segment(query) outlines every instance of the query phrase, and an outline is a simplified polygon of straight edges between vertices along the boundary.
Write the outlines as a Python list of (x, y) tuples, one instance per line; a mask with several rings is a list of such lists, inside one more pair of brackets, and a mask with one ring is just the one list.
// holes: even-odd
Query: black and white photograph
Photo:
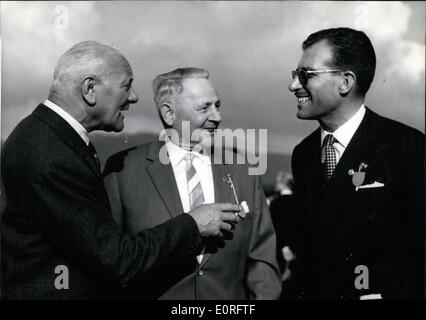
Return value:
[(372, 300), (424, 300), (425, 254), (425, 50), (426, 2), (422, 1), (17, 1), (1, 1), (1, 61), (1, 185), (0, 300), (169, 300), (161, 312), (170, 319), (243, 317), (252, 320), (264, 312), (261, 302), (275, 300), (274, 306), (280, 309), (289, 301)]

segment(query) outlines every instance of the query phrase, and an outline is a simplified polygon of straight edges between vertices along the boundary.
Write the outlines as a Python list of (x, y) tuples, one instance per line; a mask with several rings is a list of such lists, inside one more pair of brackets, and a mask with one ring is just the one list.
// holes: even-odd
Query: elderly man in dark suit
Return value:
[[(178, 299), (276, 299), (280, 296), (281, 284), (275, 255), (276, 239), (259, 176), (248, 176), (247, 166), (228, 163), (217, 163), (215, 156), (219, 150), (210, 153), (211, 140), (221, 120), (219, 99), (206, 70), (195, 68), (181, 68), (159, 76), (154, 81), (154, 96), (161, 120), (170, 133), (163, 141), (157, 141), (122, 152), (110, 158), (106, 165), (105, 181), (114, 215), (124, 229), (132, 233), (141, 228), (150, 228), (170, 220), (180, 212), (187, 212), (201, 203), (246, 201), (246, 217), (235, 228), (232, 238), (226, 237), (223, 242), (209, 241), (201, 254), (195, 259), (188, 259), (155, 271), (146, 283), (147, 290), (133, 289), (134, 297), (141, 298)], [(201, 131), (198, 137), (197, 130)]]
[(124, 127), (122, 110), (127, 110), (130, 104), (136, 103), (138, 98), (132, 87), (133, 74), (129, 63), (117, 49), (92, 41), (86, 41), (75, 45), (61, 57), (55, 69), (53, 82), (48, 99), (16, 127), (5, 143), (2, 155), (1, 171), (6, 195), (6, 202), (1, 227), (1, 299), (81, 299), (110, 297), (121, 294), (115, 290), (135, 282), (141, 283), (151, 271), (178, 260), (195, 258), (203, 248), (203, 237), (222, 235), (221, 229), (229, 230), (233, 227), (225, 221), (237, 222), (239, 218), (233, 213), (241, 208), (233, 204), (219, 204), (199, 207), (188, 214), (177, 214), (174, 218), (149, 230), (135, 232), (131, 235), (122, 233), (112, 217), (96, 154), (87, 134), (93, 130), (120, 131)]
[(423, 196), (424, 162), (424, 134), (403, 124), (380, 116), (364, 105), (365, 96), (374, 77), (376, 60), (374, 49), (368, 37), (362, 32), (347, 28), (326, 29), (312, 34), (303, 42), (303, 53), (289, 89), (297, 98), (297, 117), (301, 119), (317, 120), (321, 126), (294, 148), (292, 160), (296, 198), (302, 225), (296, 254), (299, 268), (300, 298), (311, 299), (377, 299), (422, 298), (423, 249), (422, 245), (424, 200)]

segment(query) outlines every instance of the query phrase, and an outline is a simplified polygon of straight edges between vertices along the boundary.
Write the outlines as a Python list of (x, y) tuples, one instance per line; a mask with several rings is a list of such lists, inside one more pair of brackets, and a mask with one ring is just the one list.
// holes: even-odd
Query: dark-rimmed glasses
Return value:
[(297, 76), (301, 85), (306, 86), (308, 83), (309, 78), (310, 78), (314, 75), (318, 74), (327, 73), (341, 72), (342, 70), (329, 69), (325, 70), (310, 70), (302, 69), (298, 69), (291, 72), (293, 80)]

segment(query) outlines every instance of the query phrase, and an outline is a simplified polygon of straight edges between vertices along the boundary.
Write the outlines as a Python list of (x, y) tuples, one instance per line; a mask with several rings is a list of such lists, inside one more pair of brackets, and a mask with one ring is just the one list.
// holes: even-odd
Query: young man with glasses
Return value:
[(297, 118), (302, 119), (317, 120), (321, 126), (294, 148), (292, 166), (295, 184), (295, 193), (300, 219), (300, 237), (295, 250), (297, 255), (299, 288), (297, 297), (301, 299), (388, 299), (421, 298), (423, 281), (423, 216), (424, 200), (423, 196), (424, 134), (403, 124), (380, 116), (364, 105), (365, 96), (374, 77), (376, 61), (374, 49), (368, 37), (362, 32), (347, 28), (326, 29), (312, 34), (302, 43), (303, 54), (296, 70), (292, 72), (293, 80), (288, 89), (297, 97)]

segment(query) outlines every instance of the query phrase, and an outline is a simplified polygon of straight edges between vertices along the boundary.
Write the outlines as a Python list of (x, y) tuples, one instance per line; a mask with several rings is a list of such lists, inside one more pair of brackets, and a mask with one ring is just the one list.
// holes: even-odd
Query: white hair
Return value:
[(62, 55), (55, 67), (53, 81), (50, 91), (52, 93), (58, 93), (69, 88), (81, 82), (83, 78), (89, 75), (99, 77), (101, 78), (106, 76), (108, 71), (106, 67), (106, 58), (112, 56), (117, 55), (122, 56), (118, 49), (111, 46), (100, 43), (96, 41), (85, 41), (76, 44), (73, 46)]
[(209, 74), (207, 70), (200, 68), (195, 68), (192, 67), (188, 68), (179, 68), (167, 73), (161, 74), (154, 79), (153, 82), (154, 100), (159, 111), (160, 110), (162, 103), (171, 96), (180, 94), (183, 90), (182, 82), (186, 79), (196, 78), (207, 79), (209, 78)]

